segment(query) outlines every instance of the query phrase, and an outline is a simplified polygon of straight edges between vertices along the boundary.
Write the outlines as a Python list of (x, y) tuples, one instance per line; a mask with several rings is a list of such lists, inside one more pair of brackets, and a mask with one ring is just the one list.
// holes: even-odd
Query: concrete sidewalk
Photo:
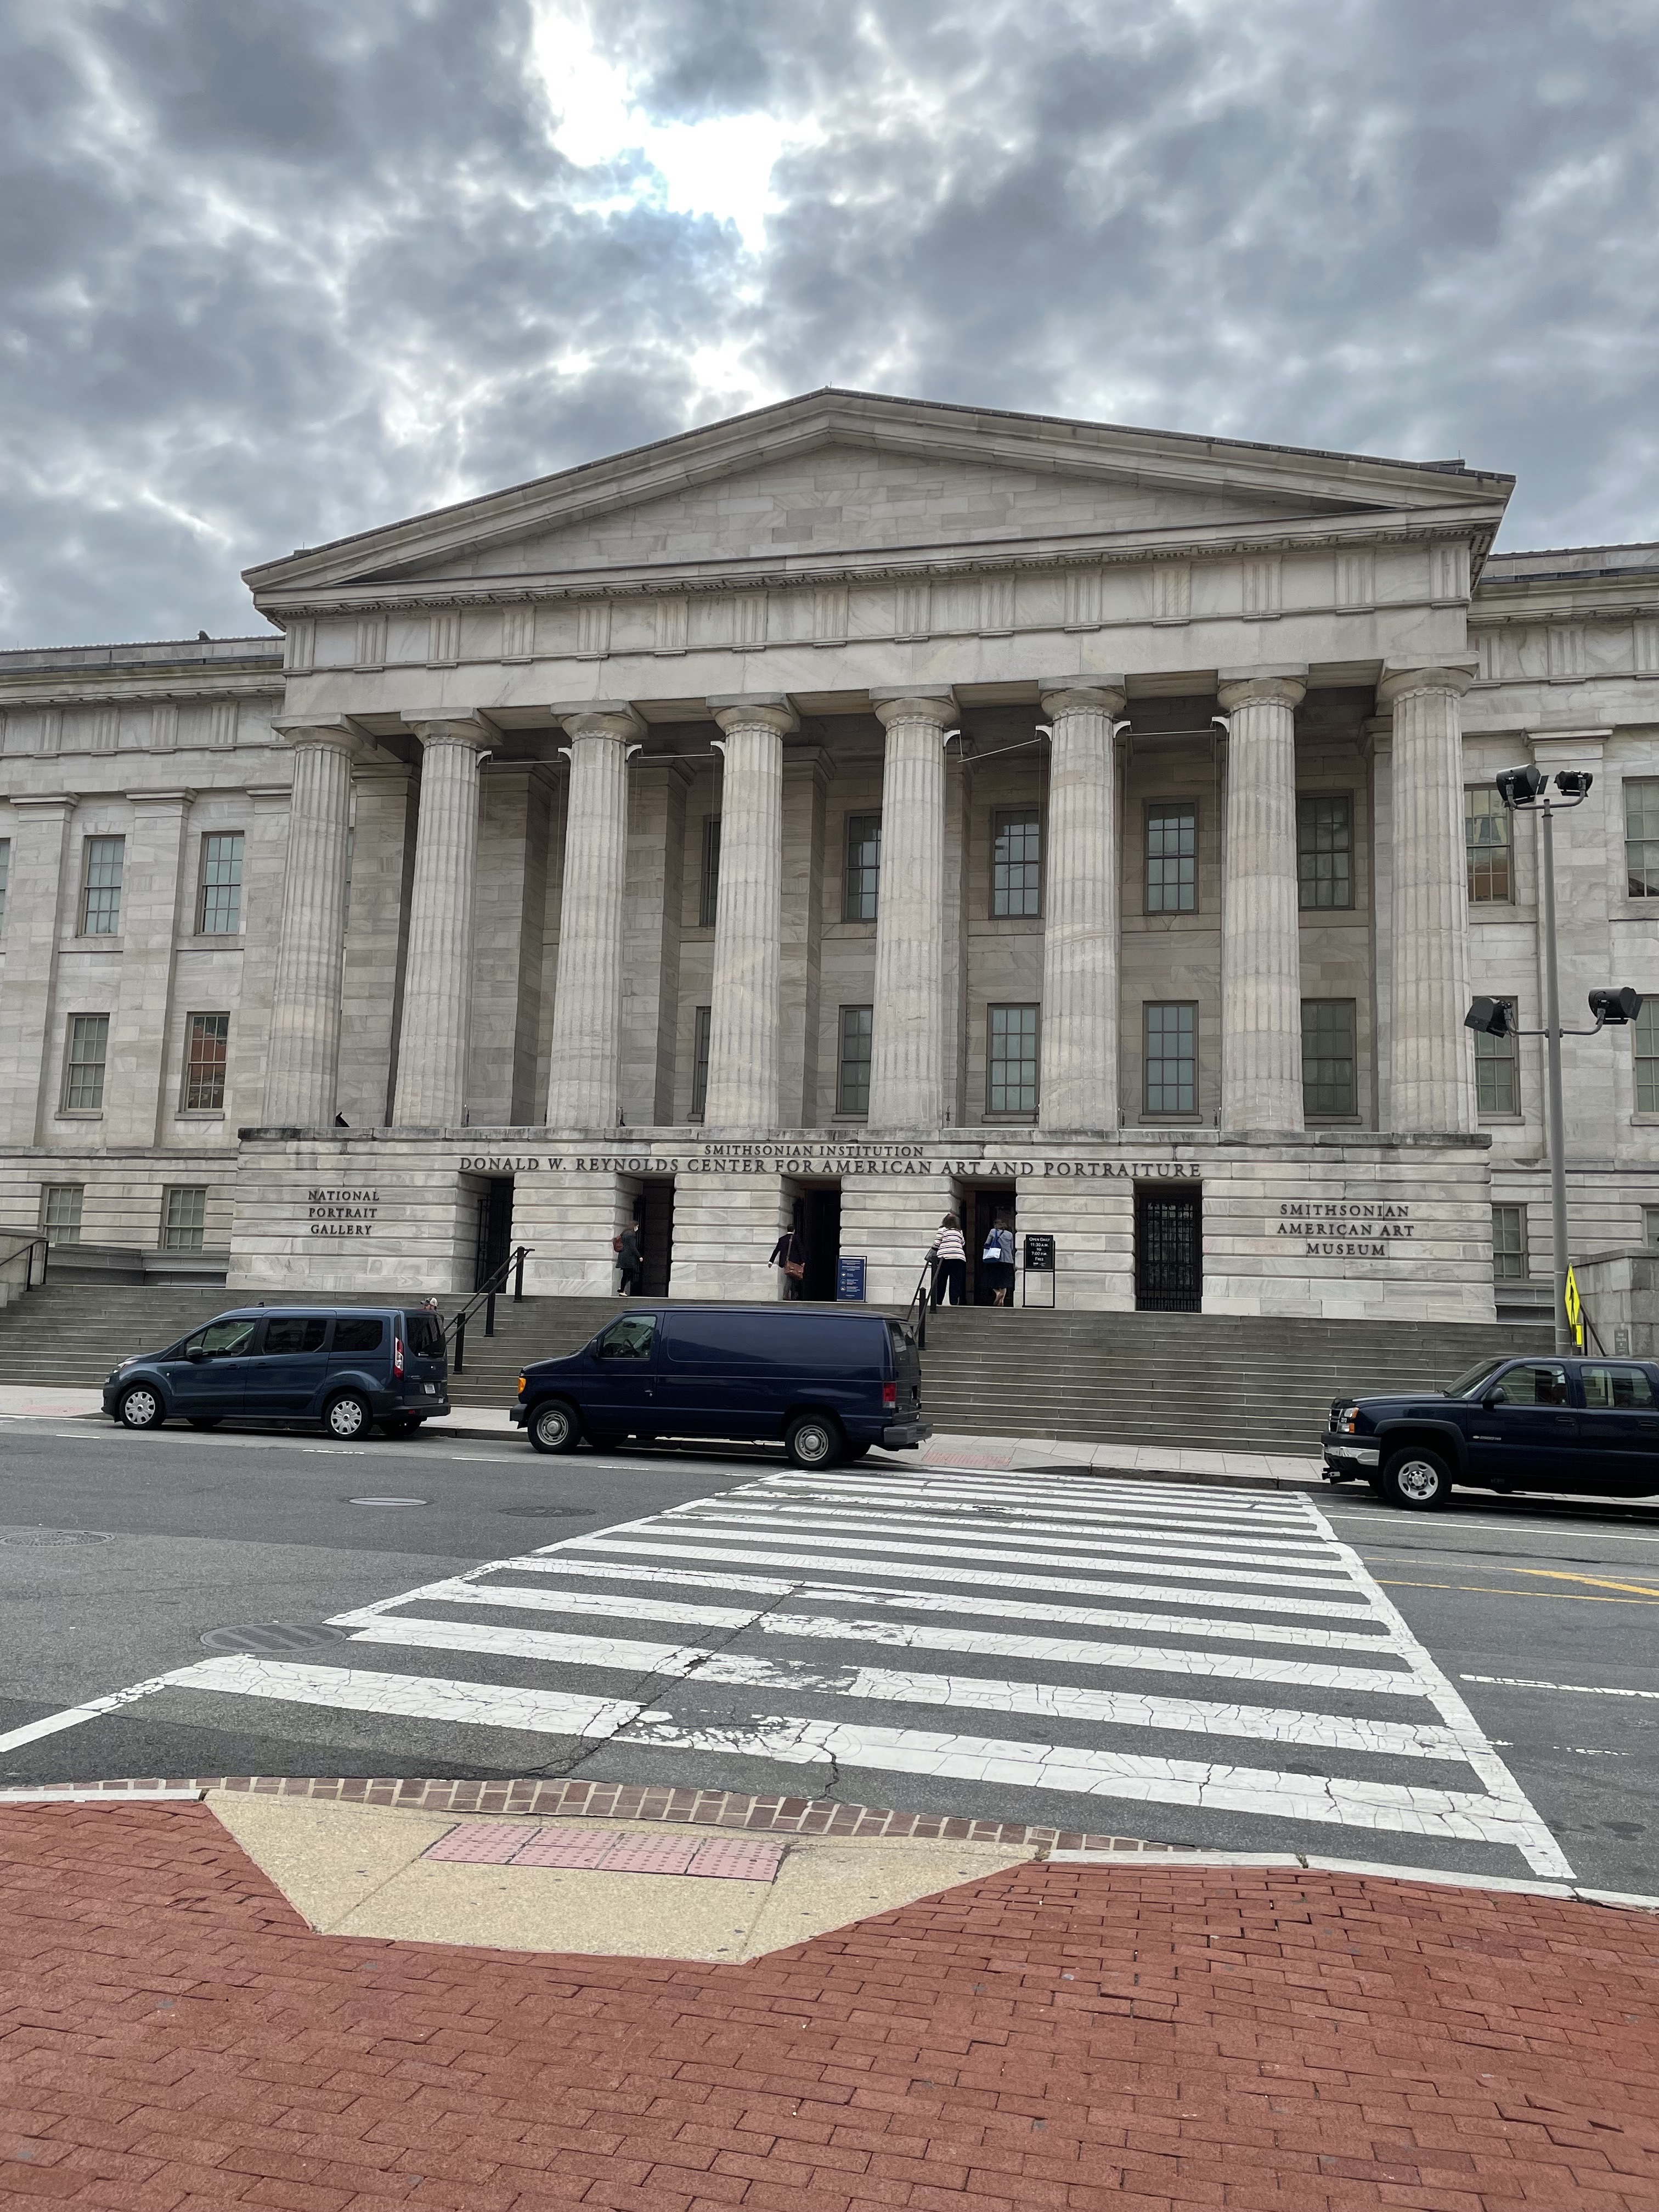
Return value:
[[(1543, 1896), (1282, 1867), (1020, 1860), (945, 1875), (945, 1886), (744, 1960), (544, 1952), (315, 1931), (203, 1802), (0, 1807), (4, 1917), (12, 1980), (0, 2003), (9, 2093), (0, 2201), (123, 2212), (219, 2212), (231, 2204), (320, 2212), (545, 2212), (573, 2203), (630, 2212), (1164, 2212), (1198, 2205), (1257, 2212), (1647, 2212), (1659, 2189), (1659, 1917)], [(446, 1876), (533, 1881), (532, 1872), (449, 1858)]]
[[(1118, 1443), (1033, 1438), (936, 1435), (920, 1453), (873, 1453), (868, 1465), (914, 1466), (917, 1464), (1018, 1471), (1096, 1469), (1111, 1472), (1238, 1482), (1255, 1487), (1322, 1487), (1320, 1456), (1283, 1456), (1247, 1453), (1220, 1453)], [(58, 1417), (105, 1419), (98, 1390), (0, 1386), (0, 1419)], [(509, 1409), (466, 1407), (428, 1425), (428, 1436), (523, 1441), (523, 1431), (512, 1423)]]

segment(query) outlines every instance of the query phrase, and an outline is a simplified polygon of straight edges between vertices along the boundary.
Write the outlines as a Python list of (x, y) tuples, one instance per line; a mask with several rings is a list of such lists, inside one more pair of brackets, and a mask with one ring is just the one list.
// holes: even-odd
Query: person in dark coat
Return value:
[(643, 1260), (637, 1223), (629, 1223), (613, 1241), (613, 1249), (621, 1273), (620, 1294), (625, 1297), (641, 1294), (643, 1286)]

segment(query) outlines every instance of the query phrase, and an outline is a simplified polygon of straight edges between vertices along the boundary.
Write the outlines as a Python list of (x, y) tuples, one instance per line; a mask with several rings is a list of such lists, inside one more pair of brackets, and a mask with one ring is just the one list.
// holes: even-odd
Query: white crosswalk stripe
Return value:
[(1566, 1859), (1451, 1684), (1312, 1502), (1298, 1498), (1056, 1474), (770, 1474), (726, 1493), (441, 1579), (337, 1616), (348, 1641), (302, 1659), (216, 1656), (139, 1686), (183, 1717), (240, 1700), (333, 1708), (453, 1732), (459, 1771), (545, 1771), (561, 1736), (572, 1746), (557, 1769), (611, 1779), (817, 1795), (1248, 1849), (1320, 1848), (1412, 1863), (1570, 1878)]

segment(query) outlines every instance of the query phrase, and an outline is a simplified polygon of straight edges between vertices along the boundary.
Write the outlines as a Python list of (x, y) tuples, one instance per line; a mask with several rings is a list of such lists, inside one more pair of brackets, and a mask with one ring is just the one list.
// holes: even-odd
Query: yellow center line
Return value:
[(1659, 1600), (1659, 1590), (1648, 1586), (1575, 1574), (1564, 1571), (1520, 1568), (1512, 1571), (1522, 1574), (1583, 1583), (1594, 1587), (1635, 1593), (1642, 1596)]
[(1532, 1600), (1627, 1605), (1659, 1604), (1659, 1592), (1649, 1592), (1645, 1596), (1599, 1597), (1579, 1592), (1541, 1592), (1488, 1585), (1467, 1585), (1395, 1577), (1376, 1577), (1379, 1586), (1434, 1589), (1476, 1594), (1520, 1596)]

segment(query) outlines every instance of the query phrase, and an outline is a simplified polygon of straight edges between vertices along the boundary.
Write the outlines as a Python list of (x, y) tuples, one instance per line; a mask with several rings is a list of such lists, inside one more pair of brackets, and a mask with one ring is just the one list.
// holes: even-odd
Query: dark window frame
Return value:
[[(994, 1002), (986, 1006), (985, 1051), (986, 1075), (986, 1109), (988, 1119), (1030, 1121), (1036, 1117), (1040, 1097), (1041, 1050), (1041, 1002)], [(1029, 1048), (1012, 1057), (1006, 1050), (1009, 1016), (1020, 1016), (1018, 1042), (1024, 1048), (1029, 1041)], [(1006, 1071), (1012, 1066), (1030, 1070), (1012, 1086)], [(1018, 1090), (1019, 1103), (1010, 1105), (1006, 1097), (1011, 1087)], [(1002, 1052), (997, 1051), (999, 1017), (1002, 1023)], [(1000, 1090), (1003, 1103), (995, 1103)], [(1005, 1071), (999, 1079), (998, 1068)]]
[[(873, 1039), (873, 1005), (853, 1003), (838, 1007), (836, 1073), (836, 1115), (867, 1119)], [(849, 1037), (848, 1016), (863, 1018), (855, 1035)], [(850, 1095), (862, 1094), (860, 1103), (849, 1103), (848, 1070), (855, 1072)], [(864, 1045), (863, 1054), (848, 1053), (849, 1042)]]
[[(1041, 806), (1034, 803), (1028, 805), (1000, 807), (992, 810), (990, 819), (990, 919), (1041, 919), (1043, 910), (1042, 854), (1043, 829)], [(1000, 852), (1005, 836), (1015, 830), (1029, 849), (1022, 849), (1017, 857)]]
[[(1513, 998), (1501, 1000), (1510, 1007), (1511, 1026), (1510, 1033), (1502, 1038), (1475, 1031), (1475, 1067), (1478, 1115), (1498, 1119), (1521, 1119), (1523, 1112), (1521, 1083), (1519, 1039), (1514, 1030), (1518, 1022), (1518, 1006)], [(1502, 1103), (1495, 1094), (1505, 1092), (1509, 1103)], [(1499, 1071), (1506, 1072), (1500, 1082)]]
[[(1355, 903), (1355, 876), (1354, 805), (1352, 793), (1311, 790), (1297, 793), (1296, 820), (1298, 908), (1299, 912), (1352, 912)], [(1332, 837), (1336, 822), (1340, 821), (1340, 842), (1321, 842), (1322, 836)], [(1320, 810), (1330, 810), (1329, 820), (1321, 823)], [(1322, 879), (1321, 860), (1331, 863)]]
[[(1302, 999), (1301, 1003), (1301, 1061), (1304, 1121), (1346, 1121), (1359, 1118), (1358, 1002), (1353, 998)], [(1310, 1043), (1320, 1042), (1316, 1035), (1310, 1037), (1310, 1012), (1340, 1008), (1346, 1011), (1346, 1033), (1337, 1042), (1346, 1042), (1346, 1050), (1310, 1052)], [(1312, 1103), (1310, 1093), (1334, 1088), (1333, 1079), (1319, 1072), (1322, 1068), (1340, 1066), (1346, 1063), (1346, 1104)], [(1316, 1033), (1322, 1024), (1317, 1017), (1310, 1027)], [(1310, 1076), (1310, 1060), (1316, 1072)]]
[[(182, 1110), (186, 1113), (223, 1113), (228, 1077), (229, 1013), (219, 1012), (192, 1012), (187, 1016), (183, 1072)], [(213, 1031), (208, 1024), (222, 1025)], [(217, 1047), (216, 1053), (205, 1048)]]
[[(882, 831), (882, 815), (880, 810), (847, 814), (844, 819), (842, 918), (844, 923), (872, 923), (878, 920)], [(855, 848), (860, 848), (860, 856), (855, 859)], [(873, 859), (866, 856), (873, 845)]]
[(712, 1019), (712, 1006), (698, 1006), (694, 1008), (691, 1084), (689, 1119), (701, 1121), (706, 1111)]
[(717, 925), (720, 861), (722, 817), (717, 813), (704, 817), (701, 854), (699, 884), (698, 927), (713, 930)]
[[(1528, 1207), (1522, 1203), (1507, 1201), (1492, 1203), (1493, 1281), (1525, 1280), (1530, 1273)], [(1517, 1232), (1512, 1238), (1508, 1233), (1511, 1227)]]
[(1626, 895), (1632, 900), (1659, 899), (1659, 777), (1628, 776), (1623, 781), (1623, 805)]
[[(1197, 799), (1173, 798), (1143, 801), (1142, 860), (1144, 912), (1148, 915), (1195, 915), (1200, 911), (1200, 811)], [(1175, 820), (1182, 817), (1190, 817), (1191, 853), (1154, 851), (1154, 827), (1163, 829), (1166, 818)], [(1173, 902), (1165, 896), (1161, 871), (1172, 862), (1177, 870), (1174, 884), (1179, 896)], [(1159, 872), (1159, 894), (1154, 903), (1154, 868)], [(1187, 881), (1187, 865), (1190, 863), (1190, 881)]]
[[(1463, 794), (1467, 899), (1469, 905), (1514, 904), (1516, 896), (1513, 826), (1510, 811), (1504, 806), (1494, 788), (1488, 785), (1466, 785)], [(1477, 833), (1477, 825), (1495, 825), (1498, 834), (1482, 836)]]
[(82, 875), (78, 934), (82, 937), (118, 937), (121, 933), (125, 879), (125, 833), (101, 832), (89, 834), (82, 840)]
[(205, 831), (201, 837), (196, 934), (210, 937), (237, 936), (242, 934), (245, 853), (245, 834), (242, 830)]
[[(1143, 1078), (1142, 1082), (1143, 1118), (1163, 1121), (1198, 1119), (1200, 1111), (1199, 1006), (1197, 1001), (1142, 1001)], [(1190, 1065), (1190, 1097), (1186, 1103), (1153, 1105), (1153, 1065), (1181, 1066), (1184, 1061)], [(1190, 1054), (1153, 1053), (1153, 1016), (1182, 1012), (1189, 1018)], [(1161, 1093), (1170, 1088), (1167, 1079), (1159, 1086)], [(1178, 1039), (1182, 1031), (1178, 1024), (1175, 1033)]]

